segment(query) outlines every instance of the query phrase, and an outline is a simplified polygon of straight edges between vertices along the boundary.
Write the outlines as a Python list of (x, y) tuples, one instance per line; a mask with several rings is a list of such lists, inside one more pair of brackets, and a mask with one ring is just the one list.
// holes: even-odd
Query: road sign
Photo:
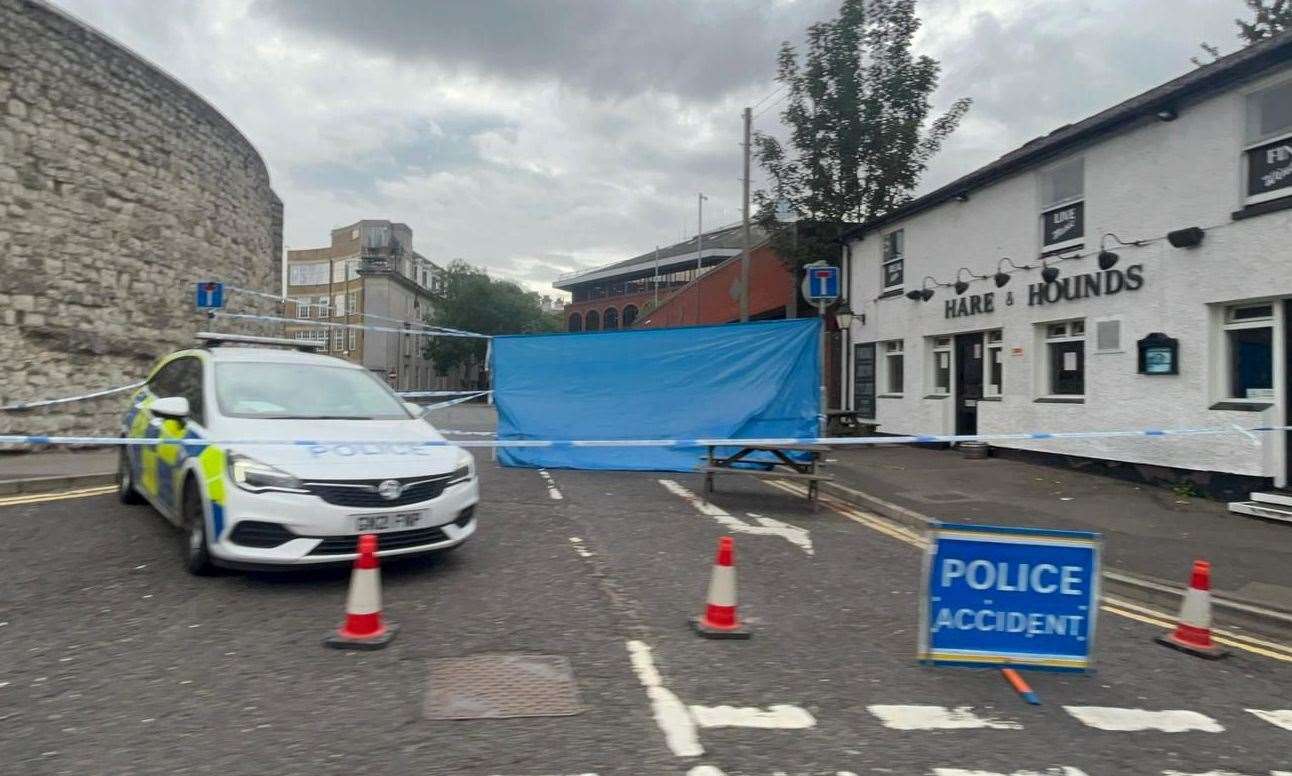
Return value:
[(839, 268), (819, 263), (805, 266), (805, 277), (802, 285), (804, 297), (812, 302), (826, 302), (831, 301), (839, 297)]
[(197, 309), (218, 309), (224, 307), (223, 283), (208, 281), (203, 281), (196, 284), (195, 302)]
[(919, 660), (931, 664), (983, 667), (994, 666), (1083, 672), (1090, 666), (1099, 594), (1101, 535), (1087, 532), (971, 525), (941, 524), (934, 532), (925, 559), (920, 630)]

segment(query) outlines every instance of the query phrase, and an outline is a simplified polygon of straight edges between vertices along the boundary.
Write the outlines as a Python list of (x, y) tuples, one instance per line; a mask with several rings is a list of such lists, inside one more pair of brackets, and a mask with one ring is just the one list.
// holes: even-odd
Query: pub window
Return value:
[(951, 361), (952, 353), (951, 338), (946, 337), (933, 338), (933, 346), (931, 350), (933, 379), (932, 383), (932, 394), (949, 394), (951, 390)]
[(904, 391), (904, 340), (895, 340), (883, 343), (883, 378), (884, 394), (889, 395), (901, 395)]
[(1065, 249), (1081, 245), (1083, 241), (1084, 227), (1084, 162), (1080, 157), (1063, 163), (1041, 173), (1041, 200), (1042, 252)]
[(882, 246), (881, 285), (883, 291), (899, 290), (903, 287), (904, 277), (904, 230), (899, 229), (884, 236)]
[(1229, 398), (1240, 400), (1268, 400), (1274, 397), (1274, 306), (1267, 303), (1263, 304), (1231, 307), (1227, 309), (1224, 335), (1228, 376), (1227, 387)]
[(1069, 321), (1045, 324), (1046, 353), (1049, 394), (1053, 396), (1085, 396), (1085, 320)]
[(1246, 160), (1246, 203), (1252, 204), (1292, 195), (1292, 79), (1247, 95), (1247, 143), (1244, 149)]
[(987, 370), (987, 379), (984, 387), (986, 396), (1001, 396), (1003, 391), (1003, 338), (1001, 330), (993, 330), (986, 333)]

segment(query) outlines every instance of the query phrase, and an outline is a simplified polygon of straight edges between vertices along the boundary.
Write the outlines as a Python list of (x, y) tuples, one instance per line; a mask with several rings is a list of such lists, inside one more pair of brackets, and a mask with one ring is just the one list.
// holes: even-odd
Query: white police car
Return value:
[[(377, 533), (382, 558), (454, 549), (474, 533), (479, 490), (473, 456), (455, 445), (422, 445), (445, 440), (413, 406), (405, 403), (367, 369), (336, 358), (268, 345), (301, 345), (290, 340), (200, 333), (201, 346), (163, 357), (134, 396), (123, 424), (123, 437), (193, 440), (189, 445), (123, 446), (118, 471), (119, 496), (127, 504), (145, 500), (183, 530), (182, 555), (189, 572), (202, 575), (216, 566), (239, 568), (303, 566), (353, 560), (359, 534)], [(297, 440), (293, 445), (247, 445), (254, 440)]]

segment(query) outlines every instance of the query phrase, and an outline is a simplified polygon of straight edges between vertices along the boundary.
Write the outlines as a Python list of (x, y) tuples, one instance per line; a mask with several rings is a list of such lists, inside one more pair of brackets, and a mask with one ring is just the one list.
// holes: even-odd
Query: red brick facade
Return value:
[[(636, 328), (661, 328), (698, 324), (725, 323), (739, 320), (739, 300), (740, 260), (737, 256), (714, 268), (699, 279), (676, 291), (636, 324)], [(785, 317), (785, 307), (794, 303), (796, 296), (794, 274), (769, 246), (763, 244), (750, 253), (750, 317)], [(699, 298), (699, 313), (697, 319), (697, 294)]]

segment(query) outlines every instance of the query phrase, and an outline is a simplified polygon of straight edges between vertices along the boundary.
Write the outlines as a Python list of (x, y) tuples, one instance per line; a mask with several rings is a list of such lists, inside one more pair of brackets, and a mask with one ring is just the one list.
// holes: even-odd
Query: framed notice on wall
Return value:
[(1177, 339), (1169, 337), (1165, 333), (1156, 332), (1148, 335), (1138, 342), (1138, 373), (1149, 375), (1175, 375), (1179, 373), (1178, 354), (1179, 347)]

